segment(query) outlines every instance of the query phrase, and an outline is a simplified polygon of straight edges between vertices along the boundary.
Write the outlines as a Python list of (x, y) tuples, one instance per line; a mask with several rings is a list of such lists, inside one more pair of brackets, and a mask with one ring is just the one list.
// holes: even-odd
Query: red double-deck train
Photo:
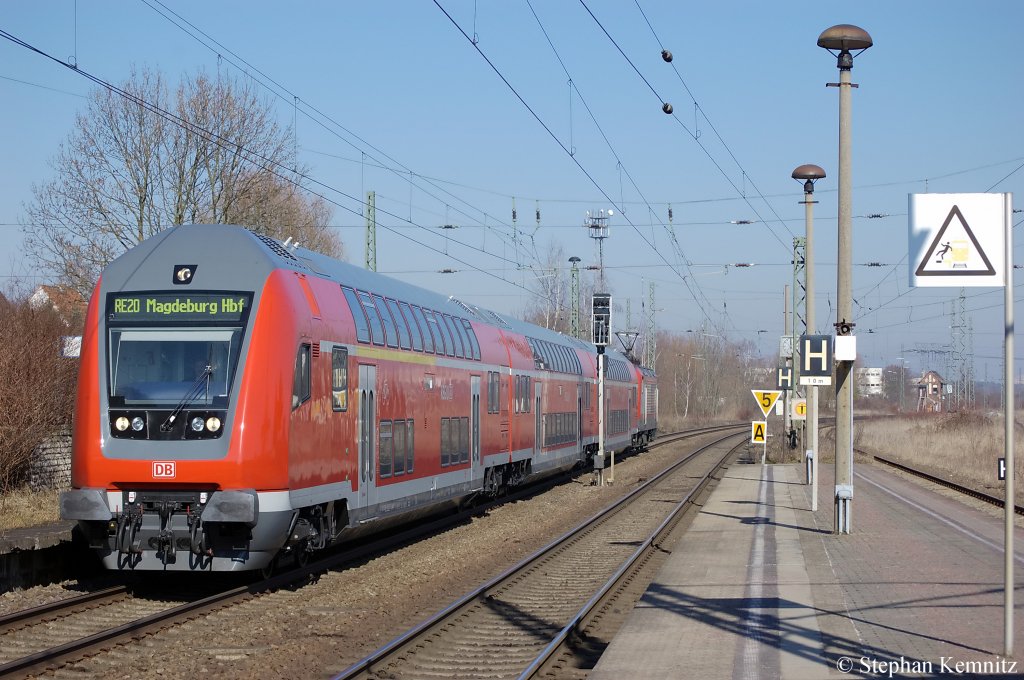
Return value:
[[(281, 553), (301, 558), (347, 536), (416, 517), (479, 494), (497, 494), (529, 477), (590, 463), (598, 449), (596, 352), (593, 345), (231, 226), (189, 225), (168, 228), (109, 264), (90, 301), (83, 341), (73, 443), (72, 489), (61, 495), (61, 517), (75, 520), (108, 569), (238, 571), (268, 568)], [(653, 438), (658, 424), (656, 376), (611, 349), (606, 354), (606, 451), (641, 446)]]

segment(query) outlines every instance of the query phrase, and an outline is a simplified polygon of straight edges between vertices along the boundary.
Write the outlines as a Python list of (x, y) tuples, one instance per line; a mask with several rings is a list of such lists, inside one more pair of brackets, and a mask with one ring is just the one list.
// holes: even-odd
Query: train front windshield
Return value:
[(187, 330), (153, 329), (149, 330), (112, 330), (110, 334), (111, 402), (126, 405), (174, 405), (187, 398), (192, 403), (225, 406), (238, 356), (242, 330)]
[(251, 294), (196, 294), (185, 296), (163, 293), (147, 294), (112, 294), (108, 300), (108, 378), (110, 405), (114, 407), (168, 407), (202, 405), (217, 408), (226, 408), (239, 357)]

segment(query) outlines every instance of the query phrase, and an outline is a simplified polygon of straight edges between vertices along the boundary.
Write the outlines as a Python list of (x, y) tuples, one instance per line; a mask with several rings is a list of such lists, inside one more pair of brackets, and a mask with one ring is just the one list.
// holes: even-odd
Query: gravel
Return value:
[[(462, 525), (360, 564), (324, 574), (308, 586), (263, 595), (59, 670), (56, 677), (155, 678), (190, 676), (214, 672), (219, 678), (317, 678), (335, 674), (553, 540), (630, 491), (694, 447), (693, 439), (627, 458), (615, 466), (615, 486), (592, 487), (590, 472), (529, 500), (506, 503)], [(0, 614), (74, 595), (78, 583), (66, 583), (0, 594)], [(703, 443), (711, 440), (712, 435), (696, 438)]]

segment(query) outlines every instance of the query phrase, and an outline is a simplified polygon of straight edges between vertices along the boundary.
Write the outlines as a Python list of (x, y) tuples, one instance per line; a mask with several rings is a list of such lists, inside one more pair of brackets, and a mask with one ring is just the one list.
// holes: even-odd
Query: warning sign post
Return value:
[[(1012, 195), (1008, 193), (994, 194), (911, 194), (909, 198), (909, 273), (911, 286), (944, 287), (1004, 287), (1004, 446), (1007, 470), (1014, 471), (1014, 362), (1013, 341), (1014, 337), (1012, 263)], [(1004, 599), (1004, 653), (1008, 657), (1013, 655), (1014, 571), (1014, 476), (1011, 472), (1005, 478)]]

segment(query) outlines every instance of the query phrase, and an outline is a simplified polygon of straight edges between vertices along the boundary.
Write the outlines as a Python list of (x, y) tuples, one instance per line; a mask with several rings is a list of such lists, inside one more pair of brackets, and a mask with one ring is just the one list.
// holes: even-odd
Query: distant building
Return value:
[(36, 309), (48, 306), (56, 312), (68, 327), (76, 332), (80, 332), (86, 313), (87, 303), (80, 293), (74, 289), (66, 286), (39, 285), (28, 299), (30, 306)]
[(884, 393), (883, 381), (884, 369), (880, 368), (858, 368), (856, 371), (856, 381), (858, 393), (861, 397), (867, 397), (882, 396)]
[(913, 381), (918, 390), (918, 400), (917, 411), (938, 413), (943, 411), (943, 399), (946, 383), (936, 371), (927, 371), (920, 378)]

